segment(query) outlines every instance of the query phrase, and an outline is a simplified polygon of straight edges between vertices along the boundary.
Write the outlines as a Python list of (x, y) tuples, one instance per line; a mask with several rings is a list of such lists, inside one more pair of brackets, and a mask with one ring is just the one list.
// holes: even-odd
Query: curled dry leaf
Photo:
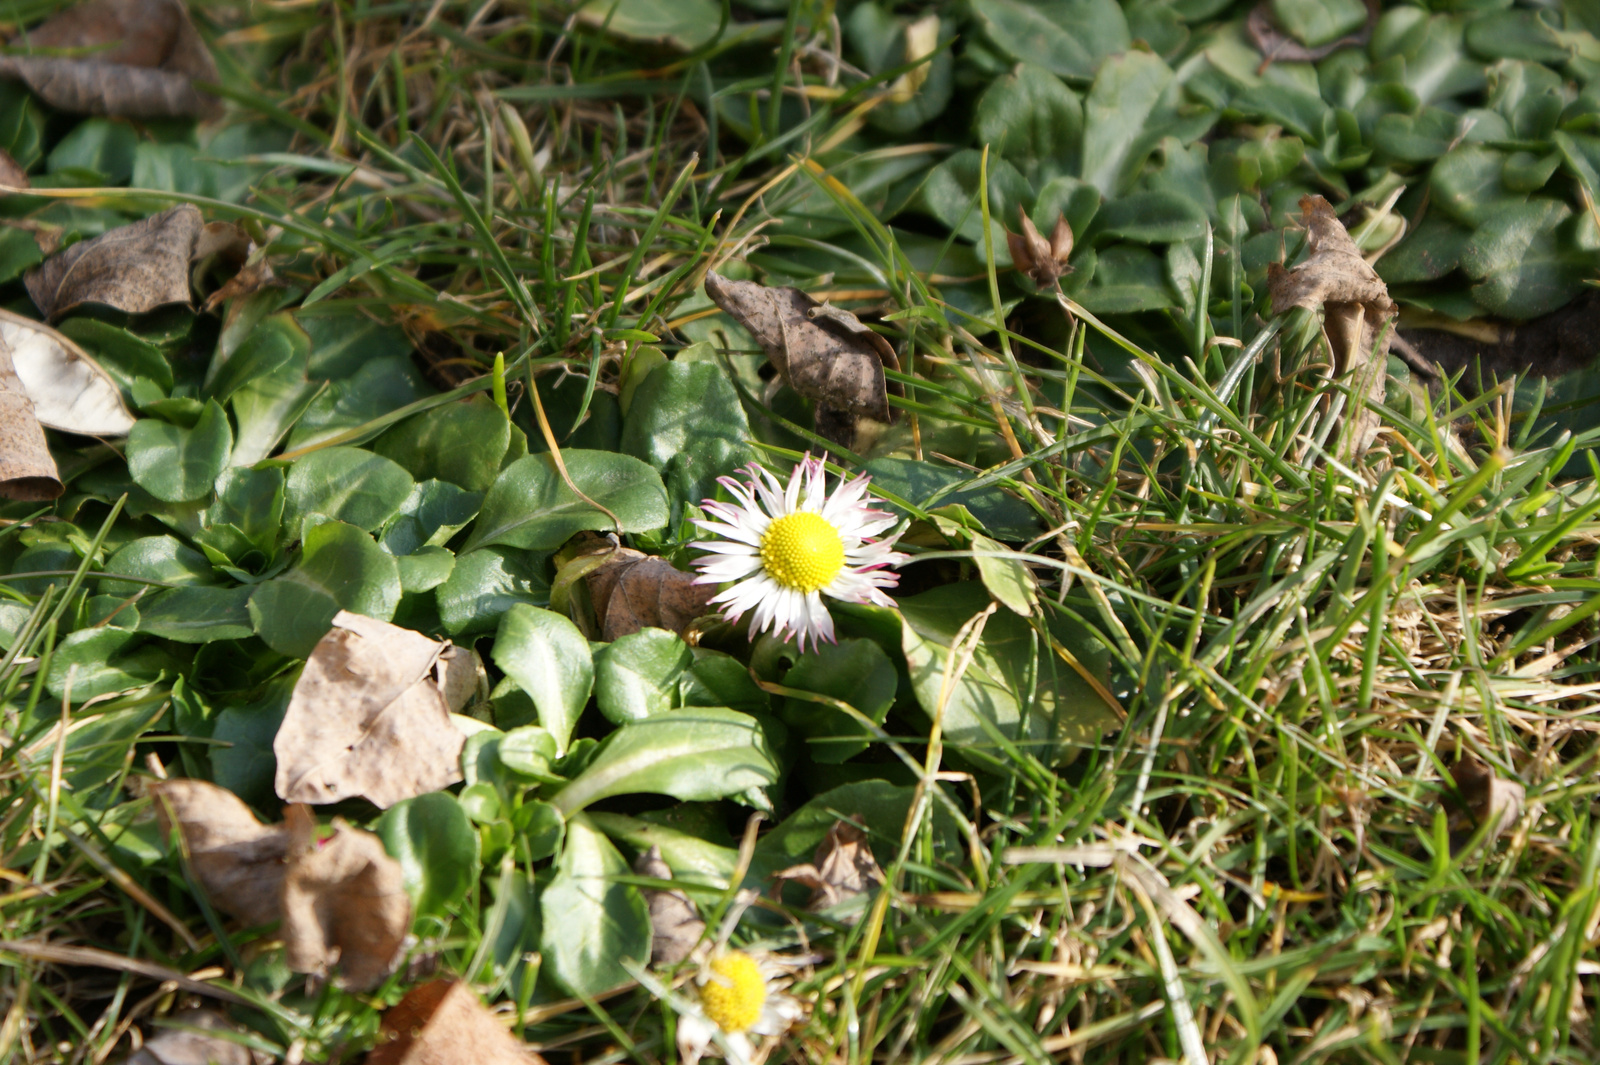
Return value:
[(263, 826), (243, 801), (226, 789), (201, 780), (175, 779), (156, 784), (152, 791), (164, 838), (170, 836), (174, 820), (181, 831), (193, 874), (215, 907), (249, 925), (265, 925), (279, 920), (289, 838), (284, 825)]
[(1466, 842), (1480, 825), (1488, 824), (1487, 841), (1491, 842), (1507, 831), (1520, 819), (1525, 806), (1526, 792), (1520, 783), (1502, 778), (1476, 758), (1465, 756), (1452, 769), (1452, 777), (1467, 806), (1467, 818), (1457, 825), (1453, 847)]
[(1008, 247), (1015, 267), (1042, 288), (1049, 288), (1057, 284), (1061, 276), (1072, 271), (1068, 263), (1074, 244), (1074, 235), (1064, 215), (1060, 213), (1048, 241), (1037, 229), (1027, 211), (1020, 212), (1021, 233), (1006, 232)]
[(55, 109), (78, 114), (101, 114), (142, 118), (169, 117), (206, 117), (220, 112), (220, 101), (198, 89), (196, 83), (219, 81), (217, 66), (180, 0), (89, 0), (64, 11), (29, 31), (20, 43), (37, 50), (94, 50), (79, 58), (45, 55), (0, 55), (0, 76), (18, 78)]
[(231, 1032), (243, 1034), (242, 1030), (214, 1011), (201, 1009), (179, 1011), (168, 1020), (170, 1027), (150, 1028), (141, 1049), (124, 1060), (124, 1065), (264, 1065), (272, 1060), (270, 1056), (251, 1050), (236, 1040), (212, 1033)]
[[(691, 899), (683, 891), (643, 889), (643, 893), (648, 907), (652, 930), (650, 963), (654, 966), (672, 966), (688, 957), (702, 939), (706, 927)], [(640, 875), (662, 880), (673, 880), (672, 871), (662, 858), (659, 845), (654, 845), (634, 862), (634, 871)]]
[(728, 279), (711, 270), (705, 280), (706, 291), (716, 304), (752, 333), (779, 374), (797, 393), (815, 401), (815, 430), (825, 438), (852, 448), (860, 418), (888, 423), (894, 415), (888, 403), (884, 368), (899, 369), (893, 346), (848, 311), (820, 303), (794, 287), (769, 287), (753, 282)]
[(283, 938), (287, 963), (294, 972), (325, 974), (337, 966), (340, 985), (353, 991), (371, 990), (394, 969), (411, 924), (411, 901), (404, 888), (402, 866), (385, 852), (380, 838), (335, 819), (332, 836), (318, 841), (316, 822), (308, 807), (298, 804), (287, 808), (285, 826), (289, 834), (288, 865), (282, 889)]
[(716, 593), (715, 587), (694, 584), (695, 576), (677, 569), (664, 559), (623, 547), (614, 552), (611, 559), (584, 577), (602, 630), (601, 638), (608, 642), (646, 627), (659, 627), (683, 635), (695, 619), (710, 612), (709, 601)]
[(434, 641), (411, 630), (341, 610), (310, 657), (292, 693), (290, 704), (274, 741), (277, 795), (290, 802), (329, 803), (360, 796), (384, 809), (402, 800), (443, 788), (462, 779), (458, 758), (465, 738), (452, 722), (449, 694), (461, 698), (461, 668), (471, 669), (470, 655), (460, 653), (464, 665), (456, 665), (457, 652), (448, 641)]
[(438, 980), (414, 988), (382, 1017), (378, 1041), (366, 1060), (366, 1065), (543, 1065), (544, 1059), (513, 1037), (491, 1011), (485, 1008), (469, 985), (459, 980)]
[(27, 273), (24, 280), (30, 296), (46, 318), (54, 320), (80, 304), (97, 302), (135, 315), (172, 303), (187, 303), (190, 297), (189, 262), (203, 227), (200, 211), (192, 205), (184, 204), (68, 247)]
[[(863, 896), (875, 885), (884, 883), (884, 875), (867, 843), (864, 829), (853, 821), (838, 821), (831, 829), (814, 856), (814, 862), (790, 867), (773, 874), (775, 890), (790, 881), (809, 887), (813, 893), (807, 907), (813, 911), (827, 909)], [(847, 919), (853, 922), (859, 915)]]
[(33, 401), (36, 419), (45, 427), (92, 436), (125, 436), (136, 421), (124, 404), (120, 390), (109, 374), (77, 344), (48, 326), (0, 308), (0, 337), (10, 351), (14, 370), (29, 398)]
[(0, 496), (15, 500), (38, 501), (53, 499), (61, 495), (64, 489), (35, 412), (35, 408), (14, 368), (9, 348), (0, 340)]
[(1378, 415), (1367, 407), (1366, 402), (1380, 402), (1384, 397), (1386, 362), (1392, 331), (1385, 328), (1398, 310), (1379, 275), (1365, 259), (1326, 199), (1317, 195), (1303, 197), (1300, 202), (1307, 233), (1307, 259), (1287, 271), (1279, 264), (1269, 264), (1268, 283), (1274, 315), (1298, 307), (1321, 312), (1339, 377), (1349, 376), (1357, 422), (1348, 454), (1364, 452), (1379, 429)]

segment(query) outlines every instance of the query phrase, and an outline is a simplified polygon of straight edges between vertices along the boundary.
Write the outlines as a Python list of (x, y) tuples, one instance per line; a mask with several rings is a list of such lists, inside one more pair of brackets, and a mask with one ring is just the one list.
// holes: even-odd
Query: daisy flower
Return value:
[(694, 980), (694, 1008), (681, 1009), (677, 1024), (678, 1055), (683, 1065), (696, 1065), (715, 1041), (734, 1065), (749, 1065), (756, 1051), (752, 1036), (774, 1036), (784, 1034), (805, 1012), (800, 1001), (784, 992), (783, 967), (771, 956), (720, 947), (701, 967)]
[(731, 623), (752, 610), (751, 634), (773, 629), (781, 639), (792, 632), (801, 647), (835, 640), (833, 622), (821, 596), (853, 603), (895, 604), (881, 589), (895, 587), (899, 575), (886, 571), (909, 557), (893, 550), (894, 539), (874, 539), (897, 522), (896, 516), (869, 506), (880, 501), (868, 495), (868, 475), (840, 483), (829, 496), (825, 488), (822, 461), (807, 455), (792, 471), (786, 487), (772, 473), (752, 462), (746, 483), (726, 476), (718, 480), (736, 500), (735, 504), (706, 500), (702, 507), (714, 520), (695, 520), (703, 531), (719, 538), (690, 545), (710, 553), (693, 563), (702, 571), (695, 584), (733, 584), (712, 599)]

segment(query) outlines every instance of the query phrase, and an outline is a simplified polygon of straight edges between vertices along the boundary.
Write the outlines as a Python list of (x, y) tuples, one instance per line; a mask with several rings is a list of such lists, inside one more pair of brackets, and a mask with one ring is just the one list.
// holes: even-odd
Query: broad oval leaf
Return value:
[(1089, 81), (1103, 56), (1127, 50), (1131, 42), (1128, 24), (1120, 6), (1112, 0), (973, 0), (972, 9), (985, 34), (999, 49), (1014, 58), (1039, 65), (1064, 78)]
[(505, 610), (520, 602), (542, 607), (548, 605), (550, 585), (543, 573), (543, 558), (530, 560), (525, 552), (490, 547), (459, 554), (449, 578), (433, 592), (444, 631), (454, 637), (493, 630)]
[(676, 634), (663, 629), (648, 627), (621, 637), (599, 651), (595, 663), (595, 691), (598, 707), (607, 719), (617, 724), (641, 720), (672, 708), (680, 677), (693, 665), (693, 659), (687, 644)]
[(217, 640), (244, 639), (255, 633), (248, 605), (253, 590), (248, 587), (191, 586), (175, 588), (141, 600), (138, 631), (181, 643), (202, 644)]
[(306, 534), (301, 561), (288, 572), (258, 586), (250, 599), (249, 613), (259, 635), (272, 649), (294, 657), (307, 658), (341, 609), (386, 621), (392, 618), (401, 593), (397, 562), (360, 529), (346, 523), (329, 521), (315, 526)]
[(374, 825), (387, 853), (400, 864), (407, 893), (412, 897), (416, 916), (444, 916), (469, 893), (479, 876), (479, 841), (465, 810), (455, 797), (442, 791), (409, 798), (390, 807)]
[(299, 531), (309, 515), (322, 515), (371, 532), (398, 513), (410, 494), (414, 483), (410, 475), (393, 461), (366, 450), (348, 447), (329, 447), (299, 458), (290, 469), (285, 490), (290, 529)]
[(210, 493), (217, 478), (226, 466), (233, 443), (233, 434), (224, 410), (214, 400), (207, 402), (193, 428), (185, 429), (160, 420), (141, 419), (132, 426), (127, 444), (127, 461), (133, 481), (157, 498), (166, 502), (182, 502), (199, 499)]
[[(463, 552), (495, 544), (534, 550), (554, 550), (580, 530), (612, 530), (612, 518), (575, 494), (564, 482), (549, 453), (521, 457), (502, 471), (485, 497), (482, 509)], [(667, 495), (658, 472), (634, 457), (609, 452), (563, 449), (562, 456), (574, 484), (585, 496), (614, 513), (621, 532), (643, 532), (665, 526), (669, 519)]]
[(571, 733), (588, 699), (594, 679), (594, 665), (588, 642), (574, 623), (560, 614), (521, 603), (512, 606), (501, 618), (492, 652), (493, 661), (531, 698), (538, 710), (539, 722), (555, 740), (555, 754), (564, 754)]
[(623, 726), (613, 733), (581, 774), (551, 800), (566, 817), (603, 798), (630, 793), (660, 793), (686, 801), (716, 799), (769, 785), (777, 779), (778, 771), (759, 721), (747, 715), (722, 708), (693, 707), (667, 712)]
[(450, 483), (471, 492), (483, 492), (494, 482), (511, 441), (511, 424), (488, 395), (480, 393), (461, 401), (446, 404), (405, 420), (379, 437), (372, 446), (373, 450), (405, 468), (418, 482), (434, 479)]
[(646, 904), (638, 888), (616, 881), (632, 871), (614, 845), (589, 819), (580, 815), (567, 821), (565, 844), (555, 866), (555, 873), (540, 895), (542, 951), (548, 973), (569, 992), (593, 996), (631, 979), (622, 962), (625, 958), (641, 964), (650, 958), (651, 930)]

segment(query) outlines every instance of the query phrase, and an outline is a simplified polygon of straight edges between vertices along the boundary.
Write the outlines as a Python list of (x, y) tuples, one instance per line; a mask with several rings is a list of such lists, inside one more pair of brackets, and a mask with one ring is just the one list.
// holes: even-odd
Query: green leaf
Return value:
[(374, 451), (398, 463), (419, 481), (433, 479), (448, 482), (468, 491), (481, 492), (493, 485), (510, 442), (511, 425), (488, 395), (480, 393), (409, 418), (379, 437), (372, 446)]
[(1546, 22), (1541, 12), (1533, 10), (1510, 10), (1486, 14), (1468, 21), (1465, 28), (1465, 41), (1473, 52), (1486, 59), (1515, 59), (1556, 66), (1563, 65), (1572, 58), (1572, 51), (1561, 40), (1557, 30)]
[[(990, 534), (1008, 540), (1027, 540), (1038, 534), (1042, 527), (1032, 509), (1018, 498), (992, 486), (976, 490), (948, 490), (969, 479), (968, 475), (950, 467), (904, 458), (885, 457), (871, 460), (864, 468), (876, 485), (918, 506), (926, 507), (960, 503), (978, 519)], [(883, 503), (880, 508), (902, 513), (894, 504)]]
[(1078, 173), (1083, 126), (1083, 105), (1077, 94), (1046, 69), (1023, 62), (1016, 70), (994, 81), (978, 101), (973, 133), (980, 144), (989, 144), (992, 152), (1014, 163), (1027, 175), (1049, 176)]
[[(898, 847), (916, 794), (914, 787), (900, 786), (881, 780), (868, 780), (836, 787), (812, 798), (759, 840), (756, 848), (757, 862), (766, 869), (780, 869), (798, 862), (809, 862), (829, 831), (845, 816), (861, 820), (867, 829), (869, 843), (882, 861)], [(959, 830), (944, 808), (935, 802), (931, 819), (936, 853), (961, 854)]]
[[(175, 537), (168, 535), (132, 539), (116, 551), (104, 566), (104, 572), (162, 582), (175, 585), (215, 584), (216, 576), (204, 555), (185, 545)], [(130, 595), (146, 587), (142, 584), (102, 579), (99, 584), (99, 591), (113, 594)]]
[(320, 516), (348, 523), (364, 530), (376, 530), (397, 513), (412, 491), (415, 482), (405, 470), (389, 459), (365, 450), (346, 447), (330, 447), (301, 457), (291, 465), (285, 488), (288, 527), (295, 534), (303, 535), (310, 518)]
[(69, 635), (58, 644), (51, 658), (45, 688), (58, 699), (69, 695), (74, 706), (94, 697), (136, 688), (155, 680), (165, 667), (177, 672), (181, 663), (150, 645), (140, 646), (142, 638), (134, 632), (110, 626), (80, 630)]
[(223, 473), (216, 483), (216, 499), (201, 517), (204, 526), (227, 524), (239, 531), (254, 549), (269, 555), (274, 551), (280, 534), (285, 503), (286, 481), (282, 468), (257, 469), (249, 467), (234, 466)]
[(247, 638), (255, 632), (248, 606), (252, 589), (245, 586), (226, 587), (195, 586), (176, 588), (141, 600), (138, 631), (182, 643), (206, 643), (217, 640)]
[(659, 470), (674, 503), (696, 505), (716, 492), (716, 480), (755, 460), (755, 455), (749, 444), (750, 430), (740, 398), (720, 366), (710, 363), (673, 363), (658, 366), (638, 385), (625, 418), (620, 450)]
[[(978, 200), (978, 182), (981, 159), (981, 152), (969, 149), (955, 153), (930, 172), (921, 192), (928, 213), (968, 241), (981, 244), (983, 240), (982, 208)], [(1005, 247), (1003, 228), (1020, 226), (1019, 212), (1031, 207), (1034, 197), (1030, 184), (1011, 163), (1001, 158), (990, 158), (989, 163), (989, 206), (995, 231), (997, 256)]]
[(972, 534), (971, 543), (981, 580), (994, 599), (1015, 613), (1026, 616), (1035, 612), (1038, 606), (1037, 583), (1032, 571), (1022, 562), (1014, 558), (998, 557), (995, 553), (1005, 551), (1002, 545), (980, 534)]
[(1145, 52), (1130, 51), (1110, 58), (1101, 66), (1085, 103), (1085, 125), (1082, 155), (1084, 169), (1081, 176), (1099, 189), (1109, 199), (1121, 192), (1132, 164), (1140, 161), (1133, 157), (1135, 143), (1161, 105), (1173, 81), (1172, 72), (1160, 58)]
[[(579, 531), (613, 529), (612, 518), (578, 496), (563, 481), (549, 454), (525, 456), (504, 468), (485, 497), (481, 513), (463, 550), (496, 544), (533, 550), (553, 550)], [(610, 510), (620, 524), (619, 532), (641, 532), (665, 526), (670, 518), (666, 493), (658, 472), (634, 457), (607, 452), (563, 449), (562, 455), (573, 482), (588, 498)]]
[(588, 0), (578, 11), (579, 18), (593, 26), (602, 26), (613, 35), (640, 42), (665, 44), (684, 51), (692, 51), (709, 43), (717, 33), (721, 20), (721, 8), (714, 0)]
[(641, 853), (655, 846), (660, 848), (662, 858), (672, 871), (674, 878), (726, 888), (736, 870), (738, 862), (738, 849), (708, 841), (700, 836), (648, 821), (620, 814), (589, 811), (583, 815), (608, 836), (624, 842), (631, 848)]
[(1318, 47), (1353, 33), (1362, 27), (1367, 17), (1367, 7), (1358, 0), (1270, 0), (1273, 19), (1281, 29), (1307, 47)]
[[(801, 655), (780, 681), (784, 686), (827, 696), (849, 704), (873, 722), (881, 725), (894, 701), (899, 677), (892, 662), (878, 644), (866, 638), (841, 639), (837, 644), (822, 644)], [(856, 719), (833, 706), (789, 696), (783, 704), (782, 719), (805, 741), (812, 758), (819, 763), (840, 763), (865, 750), (872, 735)]]
[(957, 630), (989, 604), (989, 594), (980, 582), (961, 582), (901, 600), (904, 651), (917, 699), (929, 716), (939, 713), (942, 698), (944, 734), (962, 756), (993, 765), (1006, 760), (1005, 740), (1031, 751), (1047, 764), (1070, 756), (1065, 745), (1091, 743), (1117, 722), (1093, 688), (1082, 677), (1055, 658), (1027, 620), (1008, 611), (995, 612), (987, 620), (969, 666), (946, 687), (946, 667)]
[(503, 612), (520, 602), (542, 607), (549, 603), (549, 581), (543, 574), (543, 559), (531, 560), (527, 552), (491, 547), (459, 554), (449, 578), (434, 591), (444, 631), (453, 637), (490, 631), (496, 627)]
[(658, 714), (620, 727), (608, 739), (580, 775), (553, 797), (552, 802), (566, 816), (610, 796), (638, 793), (665, 794), (686, 801), (717, 799), (774, 783), (778, 772), (760, 724), (753, 717), (723, 708), (686, 708)]
[(1501, 182), (1507, 153), (1467, 142), (1450, 151), (1435, 164), (1430, 174), (1429, 185), (1433, 201), (1457, 221), (1475, 227), (1499, 209), (1526, 201), (1526, 194), (1511, 192)]
[(1000, 50), (1015, 59), (1035, 64), (1070, 80), (1089, 81), (1102, 57), (1127, 50), (1131, 42), (1127, 22), (1119, 5), (1112, 0), (973, 0), (971, 7), (984, 33)]
[(193, 429), (184, 429), (159, 420), (141, 419), (134, 424), (127, 441), (127, 459), (130, 473), (135, 483), (158, 499), (168, 502), (181, 502), (199, 499), (211, 492), (214, 483), (226, 465), (234, 441), (225, 411), (214, 401), (208, 401)]
[(480, 873), (478, 837), (464, 809), (452, 794), (437, 791), (397, 803), (384, 812), (374, 827), (388, 854), (400, 864), (405, 888), (415, 905), (415, 917), (447, 916), (477, 883)]
[(403, 594), (411, 594), (431, 591), (445, 582), (453, 571), (455, 560), (454, 554), (442, 547), (422, 547), (409, 555), (395, 556)]
[(134, 154), (140, 137), (129, 122), (102, 118), (91, 118), (80, 123), (58, 142), (48, 158), (46, 168), (51, 174), (73, 172), (93, 176), (100, 185), (121, 185), (128, 181), (133, 172)]
[(1095, 235), (1123, 239), (1141, 243), (1168, 243), (1195, 239), (1205, 236), (1207, 219), (1205, 209), (1193, 199), (1166, 191), (1134, 192), (1108, 203), (1097, 213), (1095, 220)]
[(0, 83), (0, 149), (5, 150), (25, 171), (41, 158), (45, 120), (40, 107), (34, 102), (32, 94), (17, 82)]
[(127, 389), (136, 378), (146, 378), (164, 391), (171, 391), (174, 381), (171, 366), (161, 348), (128, 330), (117, 327), (98, 318), (72, 317), (58, 324), (58, 331), (76, 342), (90, 354)]
[(1395, 284), (1438, 280), (1457, 268), (1467, 244), (1472, 236), (1472, 231), (1461, 227), (1436, 214), (1431, 214), (1396, 246), (1377, 260), (1376, 269), (1386, 283)]
[(555, 754), (564, 754), (572, 732), (587, 702), (594, 682), (595, 668), (588, 642), (572, 621), (559, 614), (525, 604), (515, 604), (501, 618), (492, 651), (493, 662), (530, 696), (538, 710), (540, 724), (555, 739)]
[(481, 493), (468, 492), (444, 481), (429, 480), (417, 483), (383, 531), (380, 539), (387, 550), (398, 556), (408, 554), (425, 546), (441, 546), (478, 513), (483, 497)]
[(312, 400), (290, 434), (289, 444), (292, 449), (316, 443), (362, 425), (433, 393), (433, 389), (422, 379), (408, 357), (389, 357), (363, 364), (353, 376), (332, 383)]
[(720, 706), (748, 712), (764, 712), (770, 708), (770, 696), (752, 681), (746, 664), (723, 652), (697, 647), (691, 649), (694, 659), (693, 666), (679, 679), (679, 700), (683, 706)]
[(307, 381), (302, 363), (292, 360), (270, 373), (255, 377), (241, 385), (231, 396), (230, 401), (239, 430), (231, 461), (233, 465), (244, 466), (252, 465), (271, 454), (317, 397), (321, 385)]
[[(260, 378), (276, 375), (291, 367), (303, 376), (309, 350), (309, 339), (289, 314), (277, 314), (264, 319), (225, 360), (213, 363), (205, 383), (204, 395), (223, 403), (246, 384)], [(223, 355), (219, 346), (218, 356)]]
[(1174, 305), (1176, 301), (1168, 283), (1163, 260), (1150, 250), (1129, 245), (1113, 245), (1100, 253), (1092, 278), (1079, 297), (1084, 306), (1096, 314), (1120, 314), (1163, 309)]
[(315, 377), (337, 380), (350, 377), (377, 360), (401, 359), (406, 361), (412, 346), (400, 327), (376, 321), (359, 307), (338, 308), (325, 304), (310, 309), (301, 309), (291, 313), (312, 342), (308, 373)]
[(556, 737), (543, 727), (530, 725), (512, 729), (501, 738), (496, 750), (500, 763), (506, 768), (521, 775), (540, 780), (560, 780), (551, 776), (551, 762), (559, 757)]
[(568, 820), (565, 845), (555, 864), (555, 874), (541, 892), (542, 952), (548, 974), (569, 993), (593, 996), (632, 979), (622, 962), (625, 958), (639, 965), (648, 960), (651, 947), (651, 929), (646, 904), (638, 889), (616, 881), (632, 872), (611, 841), (581, 814)]
[(1462, 253), (1462, 267), (1470, 276), (1483, 280), (1472, 288), (1473, 299), (1490, 313), (1523, 321), (1559, 309), (1582, 291), (1595, 266), (1592, 258), (1570, 247), (1558, 229), (1572, 216), (1570, 207), (1552, 198), (1541, 197), (1497, 212), (1475, 231)]
[(617, 724), (640, 720), (672, 709), (679, 679), (694, 662), (687, 644), (676, 634), (663, 629), (648, 627), (621, 637), (598, 652), (594, 662), (595, 696), (600, 710), (607, 719)]
[(359, 528), (342, 522), (330, 521), (315, 526), (305, 535), (300, 562), (286, 573), (256, 587), (248, 609), (256, 630), (268, 646), (288, 656), (306, 658), (331, 625), (334, 615), (343, 609), (381, 620), (390, 620), (398, 603), (401, 591), (396, 561)]

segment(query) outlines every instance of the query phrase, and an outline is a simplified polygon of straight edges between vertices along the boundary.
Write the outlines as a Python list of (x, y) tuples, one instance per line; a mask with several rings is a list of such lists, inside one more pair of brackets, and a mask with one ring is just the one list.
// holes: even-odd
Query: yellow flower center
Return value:
[(746, 1031), (758, 1021), (767, 995), (766, 987), (758, 966), (750, 955), (737, 951), (729, 951), (712, 960), (709, 965), (711, 976), (698, 992), (704, 1014), (725, 1032), (735, 1033)]
[(829, 584), (844, 566), (844, 546), (835, 527), (819, 515), (811, 512), (797, 512), (774, 519), (761, 539), (760, 554), (765, 571), (781, 585), (804, 592), (817, 591)]

